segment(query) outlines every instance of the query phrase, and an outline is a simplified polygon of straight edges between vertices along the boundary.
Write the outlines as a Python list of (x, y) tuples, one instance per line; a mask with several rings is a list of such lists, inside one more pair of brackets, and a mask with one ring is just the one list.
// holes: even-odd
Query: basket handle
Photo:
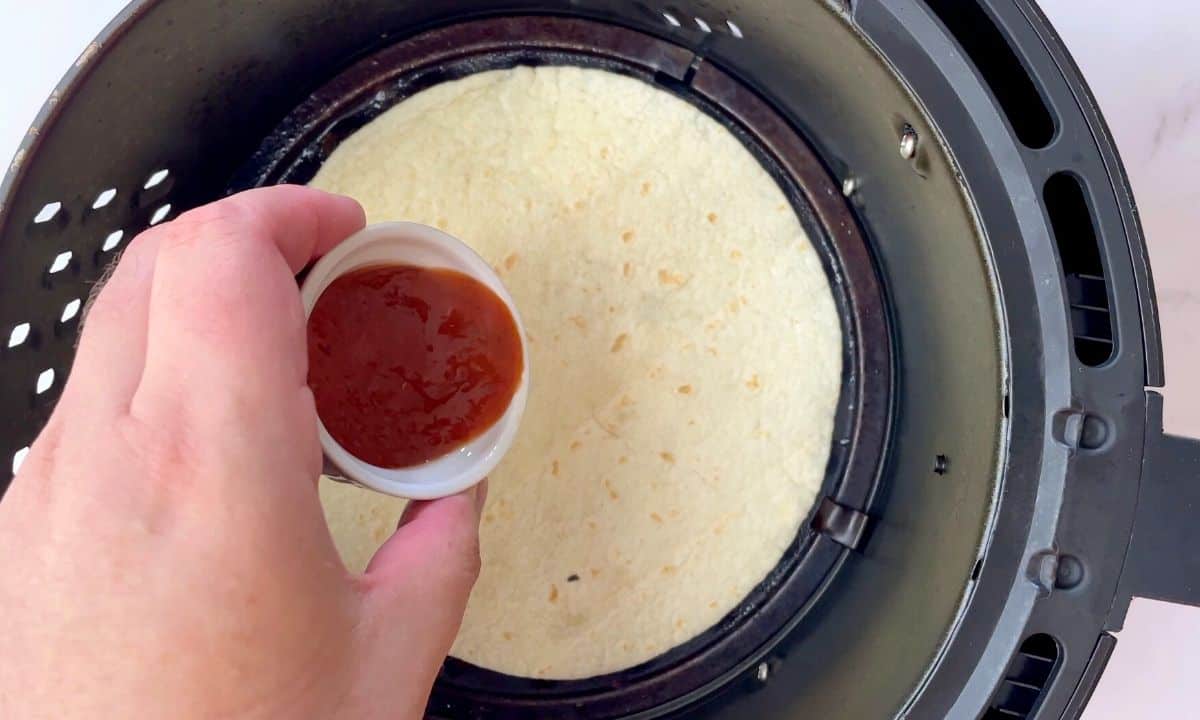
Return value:
[(1162, 429), (1162, 397), (1156, 393), (1149, 393), (1146, 442), (1133, 531), (1121, 579), (1118, 600), (1127, 603), (1132, 596), (1200, 606), (1200, 439), (1184, 438), (1164, 433)]

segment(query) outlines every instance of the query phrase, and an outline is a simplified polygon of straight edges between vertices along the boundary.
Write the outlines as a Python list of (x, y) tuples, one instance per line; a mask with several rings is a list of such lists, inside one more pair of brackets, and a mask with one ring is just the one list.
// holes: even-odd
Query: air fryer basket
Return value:
[[(469, 42), (454, 30), (473, 22), (497, 30), (470, 42), (523, 44), (511, 33), (571, 20), (629, 40), (620, 56), (669, 90), (707, 99), (797, 183), (796, 206), (834, 247), (832, 270), (853, 270), (847, 297), (878, 274), (888, 306), (891, 345), (868, 329), (858, 355), (863, 384), (895, 378), (853, 415), (854, 423), (892, 419), (887, 453), (862, 474), (861, 493), (840, 496), (814, 516), (815, 537), (830, 539), (839, 559), (820, 565), (831, 581), (814, 585), (753, 644), (714, 657), (701, 682), (663, 685), (606, 706), (612, 684), (555, 705), (556, 687), (497, 685), (482, 700), (451, 663), (430, 706), (436, 716), (491, 717), (534, 710), (575, 717), (687, 715), (729, 718), (1077, 717), (1107, 660), (1132, 594), (1200, 603), (1200, 447), (1161, 433), (1161, 356), (1145, 249), (1123, 170), (1090, 95), (1050, 27), (1028, 0), (781, 0), (648, 3), (611, 0), (459, 0), (431, 3), (396, 0), (276, 0), (254, 4), (143, 0), (130, 6), (83, 55), (42, 112), (0, 189), (0, 335), (11, 339), (0, 351), (0, 452), (18, 458), (50, 413), (72, 357), (80, 301), (123, 243), (151, 222), (221, 196), (231, 187), (278, 180), (319, 161), (321, 139), (362, 110), (344, 103), (389, 74), (388, 64), (358, 75), (347, 70), (396, 56), (388, 47), (434, 30), (451, 56)], [(584, 34), (567, 54), (612, 60), (613, 47)], [(863, 314), (877, 290), (848, 314), (882, 324), (883, 312)], [(862, 446), (879, 448), (887, 432), (880, 425)], [(358, 77), (364, 88), (337, 85)]]

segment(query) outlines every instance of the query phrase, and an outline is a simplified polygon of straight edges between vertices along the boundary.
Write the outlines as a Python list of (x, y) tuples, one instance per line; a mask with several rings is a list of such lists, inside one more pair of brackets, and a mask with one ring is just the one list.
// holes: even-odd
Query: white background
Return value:
[[(1162, 317), (1167, 364), (1166, 421), (1169, 431), (1199, 437), (1200, 432), (1200, 291), (1191, 279), (1200, 269), (1200, 190), (1195, 177), (1200, 169), (1200, 4), (1187, 0), (1161, 0), (1151, 3), (1131, 3), (1120, 0), (1044, 0), (1043, 6), (1081, 66), (1114, 133), (1132, 181), (1149, 244)], [(1200, 610), (1137, 600), (1120, 637), (1115, 654), (1086, 715), (1086, 720), (1179, 719), (1200, 718)], [(82, 49), (124, 3), (120, 0), (0, 0), (0, 168), (4, 168), (45, 97)], [(1180, 548), (1181, 552), (1200, 552), (1200, 548)]]

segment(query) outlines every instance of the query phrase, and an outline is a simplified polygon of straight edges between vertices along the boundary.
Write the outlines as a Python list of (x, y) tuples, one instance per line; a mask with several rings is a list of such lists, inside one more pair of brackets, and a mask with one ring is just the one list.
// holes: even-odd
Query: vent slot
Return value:
[(1028, 147), (1036, 149), (1046, 147), (1054, 137), (1056, 124), (1054, 117), (1035, 83), (999, 27), (980, 3), (957, 0), (926, 0), (927, 5), (954, 37), (964, 52), (978, 70), (1002, 109), (1019, 140)]
[(1043, 194), (1065, 280), (1076, 357), (1083, 364), (1093, 367), (1104, 365), (1112, 356), (1115, 349), (1115, 338), (1112, 321), (1110, 295), (1092, 216), (1083, 186), (1074, 175), (1060, 171), (1046, 182)]
[(982, 720), (1019, 720), (1032, 717), (1046, 691), (1049, 687), (1058, 668), (1059, 648), (1057, 641), (1049, 634), (1035, 634), (1026, 639), (1011, 660), (1004, 679), (997, 689)]

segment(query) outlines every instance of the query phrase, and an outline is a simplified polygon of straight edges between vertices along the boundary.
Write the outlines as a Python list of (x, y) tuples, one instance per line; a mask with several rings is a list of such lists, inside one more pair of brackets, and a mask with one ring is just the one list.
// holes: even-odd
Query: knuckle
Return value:
[(268, 234), (267, 224), (251, 204), (234, 197), (188, 211), (171, 223), (161, 227), (163, 234), (162, 242), (165, 251), (187, 253), (200, 252), (210, 258), (224, 260), (216, 265), (217, 270), (234, 270), (241, 266), (248, 255), (259, 252)]
[(458, 555), (460, 563), (460, 572), (472, 584), (478, 579), (482, 566), (479, 537), (477, 533), (471, 533), (469, 538), (465, 540)]
[(185, 439), (186, 435), (165, 424), (154, 424), (141, 422), (131, 417), (125, 417), (118, 427), (132, 455), (132, 459), (140, 468), (146, 477), (152, 480), (158, 480), (164, 478), (182, 478), (189, 465), (189, 454)]
[(258, 221), (252, 207), (236, 196), (192, 209), (180, 215), (176, 220), (164, 227), (174, 230), (174, 234), (185, 240), (199, 235), (210, 236), (235, 236), (244, 234), (253, 229)]

